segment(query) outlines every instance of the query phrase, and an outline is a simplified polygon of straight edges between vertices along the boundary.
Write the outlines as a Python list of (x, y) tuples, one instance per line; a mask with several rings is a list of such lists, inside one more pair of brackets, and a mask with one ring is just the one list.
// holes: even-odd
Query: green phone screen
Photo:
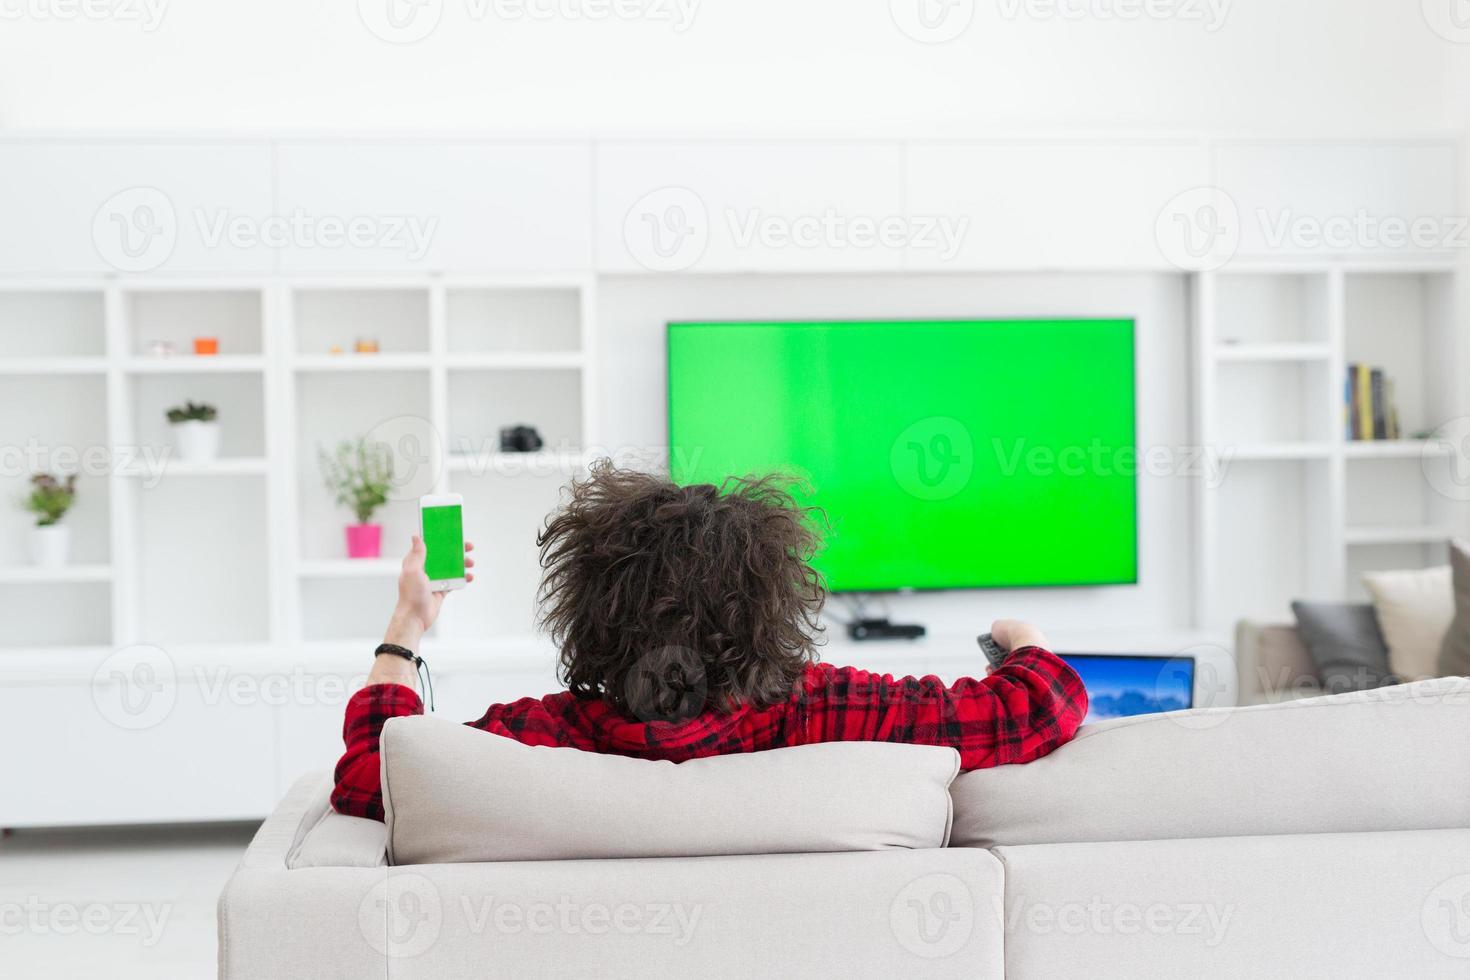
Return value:
[(427, 551), (425, 571), (430, 581), (441, 581), (463, 578), (465, 574), (462, 511), (462, 507), (458, 505), (427, 507), (422, 510), (423, 535)]

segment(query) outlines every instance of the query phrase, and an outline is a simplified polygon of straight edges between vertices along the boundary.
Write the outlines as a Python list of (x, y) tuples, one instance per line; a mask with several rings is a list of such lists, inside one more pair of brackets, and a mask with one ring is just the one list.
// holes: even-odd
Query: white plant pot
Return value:
[(213, 460), (218, 456), (220, 437), (220, 430), (218, 421), (207, 422), (195, 420), (173, 424), (176, 447), (181, 459), (188, 462), (199, 462)]
[(69, 527), (61, 524), (32, 527), (31, 552), (33, 564), (40, 567), (52, 568), (64, 566), (68, 563), (71, 536)]

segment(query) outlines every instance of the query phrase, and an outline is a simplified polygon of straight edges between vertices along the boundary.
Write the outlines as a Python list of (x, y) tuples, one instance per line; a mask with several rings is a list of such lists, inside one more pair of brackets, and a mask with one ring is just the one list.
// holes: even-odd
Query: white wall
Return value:
[[(759, 289), (746, 277), (620, 277), (604, 280), (599, 290), (599, 435), (612, 448), (668, 446), (663, 328), (670, 319), (954, 317), (971, 316), (1121, 316), (1136, 318), (1138, 447), (1179, 448), (1189, 443), (1187, 288), (1183, 275), (1017, 275), (914, 277), (903, 275), (763, 278)], [(1135, 587), (973, 591), (892, 596), (888, 609), (897, 620), (921, 622), (937, 633), (962, 634), (985, 628), (994, 617), (1011, 616), (1033, 619), (1066, 634), (1084, 636), (1107, 630), (1157, 634), (1189, 627), (1192, 569), (1189, 525), (1191, 484), (1187, 476), (1139, 473), (1140, 583)], [(1016, 392), (1027, 397), (1046, 397), (1029, 389), (1024, 366), (1017, 367)]]
[[(897, 26), (912, 21), (920, 0), (620, 0), (647, 16), (594, 20), (588, 0), (369, 0), (309, 3), (291, 0), (228, 4), (213, 0), (7, 0), (0, 4), (0, 127), (334, 127), (555, 132), (844, 133), (911, 132), (987, 136), (997, 128), (1218, 129), (1297, 134), (1307, 130), (1385, 133), (1461, 126), (1465, 104), (1448, 81), (1470, 50), (1434, 32), (1430, 20), (1446, 22), (1455, 0), (1308, 0), (1150, 0), (1166, 17), (1125, 20), (1109, 15), (1135, 0), (957, 0), (945, 27), (965, 30), (944, 44), (919, 43)], [(387, 43), (365, 25), (385, 25), (390, 4), (422, 16), (409, 27), (435, 27), (416, 43)], [(96, 22), (65, 13), (81, 6), (111, 13)]]

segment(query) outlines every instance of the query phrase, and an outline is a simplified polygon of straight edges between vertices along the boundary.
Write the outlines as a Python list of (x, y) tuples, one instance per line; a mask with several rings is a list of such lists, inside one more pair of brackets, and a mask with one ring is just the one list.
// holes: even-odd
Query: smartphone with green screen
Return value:
[(421, 533), (427, 551), (425, 569), (433, 591), (459, 590), (466, 585), (462, 495), (457, 494), (423, 495), (420, 499)]

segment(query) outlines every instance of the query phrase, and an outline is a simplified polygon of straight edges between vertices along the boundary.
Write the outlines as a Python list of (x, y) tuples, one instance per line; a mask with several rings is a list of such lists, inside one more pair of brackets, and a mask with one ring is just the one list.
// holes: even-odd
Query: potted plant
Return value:
[(26, 509), (37, 517), (31, 539), (31, 551), (33, 564), (43, 567), (57, 567), (67, 564), (70, 541), (70, 528), (60, 523), (75, 501), (76, 474), (61, 479), (49, 473), (38, 473), (31, 477), (31, 490), (25, 501)]
[(371, 522), (374, 512), (387, 502), (393, 476), (393, 456), (387, 444), (359, 439), (341, 441), (333, 454), (319, 447), (318, 451), (320, 466), (326, 486), (335, 496), (336, 503), (352, 511), (358, 522), (345, 528), (348, 558), (378, 558), (381, 552), (382, 526)]
[(176, 447), (182, 459), (192, 462), (213, 460), (218, 454), (220, 434), (216, 408), (210, 404), (187, 402), (183, 405), (168, 409), (166, 416), (174, 432)]

